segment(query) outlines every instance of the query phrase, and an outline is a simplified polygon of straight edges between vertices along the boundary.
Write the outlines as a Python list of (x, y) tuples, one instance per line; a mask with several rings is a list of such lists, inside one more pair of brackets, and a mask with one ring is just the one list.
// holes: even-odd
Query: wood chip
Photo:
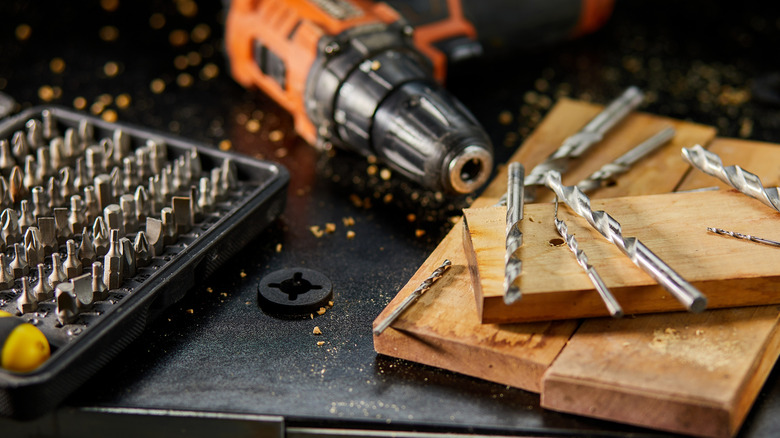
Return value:
[(316, 335), (321, 335), (322, 333), (322, 332), (318, 326), (315, 326), (313, 330), (313, 334)]

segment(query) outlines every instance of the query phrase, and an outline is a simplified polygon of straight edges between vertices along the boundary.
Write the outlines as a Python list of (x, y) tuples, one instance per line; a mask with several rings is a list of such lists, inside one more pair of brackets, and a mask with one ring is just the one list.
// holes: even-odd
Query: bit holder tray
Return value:
[[(23, 419), (37, 417), (54, 407), (142, 333), (147, 324), (238, 251), (284, 210), (289, 173), (279, 165), (221, 151), (155, 132), (103, 120), (58, 107), (36, 107), (0, 122), (0, 152), (0, 202), (3, 212), (0, 222), (0, 283), (0, 308), (35, 324), (46, 336), (53, 350), (50, 358), (34, 371), (21, 373), (0, 369), (0, 415)], [(61, 271), (53, 272), (64, 261)]]

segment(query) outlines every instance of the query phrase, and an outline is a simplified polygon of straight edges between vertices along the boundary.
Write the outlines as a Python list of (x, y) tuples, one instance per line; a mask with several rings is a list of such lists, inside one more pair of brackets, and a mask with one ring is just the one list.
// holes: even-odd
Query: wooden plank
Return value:
[[(735, 436), (780, 353), (780, 311), (776, 305), (745, 308), (715, 310), (696, 315), (686, 313), (647, 315), (619, 321), (603, 318), (586, 320), (544, 377), (541, 403), (545, 408), (693, 435), (713, 437)], [(777, 184), (776, 164), (780, 158), (780, 146), (726, 139), (716, 139), (709, 149), (719, 154), (726, 164), (739, 164), (759, 176), (769, 184)], [(694, 170), (680, 185), (680, 189), (687, 190), (717, 185), (715, 179)], [(734, 241), (757, 250), (757, 243)], [(717, 213), (709, 219), (716, 221), (723, 217)], [(733, 294), (742, 294), (742, 290), (735, 288)], [(757, 201), (751, 201), (771, 211)]]
[[(710, 308), (719, 308), (780, 303), (780, 251), (776, 248), (707, 233), (706, 227), (724, 224), (731, 229), (746, 230), (756, 235), (780, 239), (780, 214), (758, 202), (733, 190), (712, 191), (612, 198), (592, 201), (592, 208), (607, 212), (620, 222), (624, 235), (638, 238), (673, 269), (707, 296)], [(553, 246), (550, 242), (561, 239), (553, 224), (553, 207), (549, 204), (527, 205), (521, 226), (525, 241), (519, 251), (524, 270), (518, 281), (523, 295), (521, 300), (510, 306), (503, 303), (505, 208), (497, 207), (464, 210), (468, 232), (465, 240), (473, 251), (469, 266), (482, 322), (497, 323), (567, 319), (610, 315), (593, 286), (566, 245)], [(576, 236), (579, 245), (627, 314), (634, 314), (684, 310), (683, 306), (619, 250), (568, 208), (561, 206), (559, 216)]]
[[(453, 262), (453, 268), (387, 330), (374, 337), (375, 350), (379, 353), (439, 367), (539, 393), (543, 373), (559, 353), (577, 326), (576, 321), (565, 321), (504, 325), (480, 324), (463, 249), (463, 224), (458, 222), (410, 280), (380, 314), (375, 322), (384, 318), (430, 274), (447, 257)], [(576, 132), (601, 110), (600, 106), (563, 99), (549, 113), (511, 160), (523, 162), (527, 169), (540, 162), (556, 149), (565, 137)], [(598, 168), (608, 159), (672, 123), (702, 144), (715, 136), (713, 128), (642, 114), (634, 114), (605, 139), (603, 144), (587, 155), (597, 162), (584, 164), (574, 169), (586, 175)], [(644, 193), (658, 193), (667, 190), (664, 184), (670, 179), (680, 179), (686, 167), (672, 166), (665, 175), (647, 173), (637, 186), (630, 185), (624, 177), (613, 187), (599, 191), (593, 196), (628, 194), (640, 189)], [(506, 168), (501, 168), (492, 183), (474, 203), (474, 208), (494, 205), (506, 189)], [(630, 135), (623, 130), (634, 131), (641, 128), (642, 132), (634, 142), (620, 139)], [(620, 148), (620, 152), (612, 151), (611, 147)]]

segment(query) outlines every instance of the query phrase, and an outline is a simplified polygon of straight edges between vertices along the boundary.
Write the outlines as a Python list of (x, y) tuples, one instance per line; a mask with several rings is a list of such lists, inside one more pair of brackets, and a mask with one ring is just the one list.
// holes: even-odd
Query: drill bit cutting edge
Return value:
[(516, 253), (523, 243), (523, 236), (519, 226), (523, 217), (524, 195), (524, 168), (521, 163), (513, 162), (508, 167), (507, 201), (506, 224), (506, 250), (505, 259), (504, 298), (505, 304), (511, 304), (519, 300), (522, 296), (521, 291), (516, 281), (522, 272), (522, 261)]
[(633, 263), (642, 269), (675, 297), (689, 311), (697, 313), (703, 311), (707, 305), (707, 300), (705, 296), (665, 263), (639, 240), (634, 237), (623, 237), (620, 223), (606, 212), (592, 210), (589, 197), (575, 186), (564, 186), (561, 181), (561, 174), (556, 171), (550, 171), (545, 176), (545, 185), (549, 188), (576, 213), (585, 219), (595, 229), (616, 246), (631, 259)]

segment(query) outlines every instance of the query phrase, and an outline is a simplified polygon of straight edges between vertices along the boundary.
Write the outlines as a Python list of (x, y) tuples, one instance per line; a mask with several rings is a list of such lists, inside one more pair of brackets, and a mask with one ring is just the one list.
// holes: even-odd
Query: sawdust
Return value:
[(650, 348), (659, 353), (670, 356), (676, 360), (681, 362), (700, 366), (711, 372), (729, 366), (733, 363), (733, 358), (743, 353), (741, 345), (736, 336), (723, 339), (715, 339), (711, 337), (702, 336), (703, 330), (685, 330), (681, 331), (671, 328), (654, 330), (652, 339), (649, 344)]

